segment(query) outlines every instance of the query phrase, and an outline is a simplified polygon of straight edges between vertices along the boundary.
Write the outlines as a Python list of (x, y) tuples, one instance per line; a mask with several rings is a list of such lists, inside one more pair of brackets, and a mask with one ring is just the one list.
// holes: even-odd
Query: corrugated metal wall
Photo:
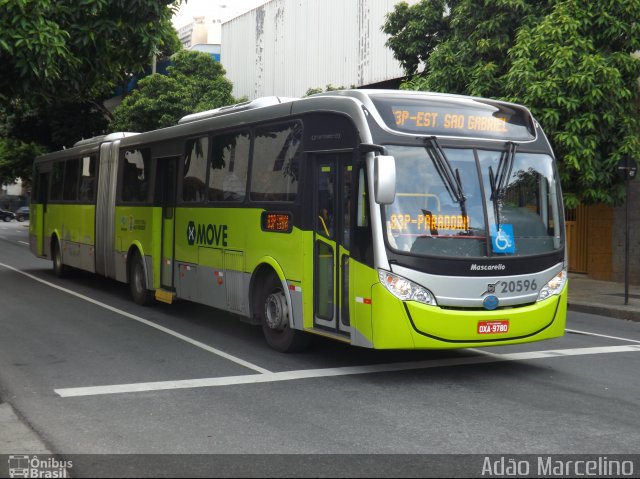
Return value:
[(327, 85), (351, 87), (366, 85), (400, 77), (404, 75), (397, 61), (393, 59), (392, 52), (383, 45), (388, 38), (381, 30), (386, 14), (391, 11), (398, 0), (272, 0), (272, 1), (222, 25), (222, 48), (221, 61), (227, 72), (227, 77), (234, 83), (234, 96), (246, 96), (250, 99), (272, 95), (301, 97), (310, 88), (323, 88)]

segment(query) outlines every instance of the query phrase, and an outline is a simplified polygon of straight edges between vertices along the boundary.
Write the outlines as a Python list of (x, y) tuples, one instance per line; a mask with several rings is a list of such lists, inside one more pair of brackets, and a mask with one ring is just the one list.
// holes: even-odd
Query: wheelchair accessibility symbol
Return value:
[(513, 225), (509, 224), (502, 224), (499, 229), (495, 225), (491, 225), (490, 232), (491, 232), (492, 248), (494, 253), (515, 253), (515, 242), (514, 238)]

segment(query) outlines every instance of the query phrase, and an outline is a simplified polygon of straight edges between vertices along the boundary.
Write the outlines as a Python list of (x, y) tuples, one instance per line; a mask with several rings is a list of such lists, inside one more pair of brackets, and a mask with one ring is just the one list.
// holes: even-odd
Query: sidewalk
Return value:
[(51, 454), (47, 447), (35, 432), (22, 421), (15, 413), (9, 404), (3, 403), (0, 399), (0, 455), (23, 454)]
[(634, 285), (629, 285), (629, 305), (624, 305), (625, 284), (621, 283), (589, 279), (586, 275), (573, 273), (569, 273), (569, 310), (588, 313), (640, 322), (640, 286)]

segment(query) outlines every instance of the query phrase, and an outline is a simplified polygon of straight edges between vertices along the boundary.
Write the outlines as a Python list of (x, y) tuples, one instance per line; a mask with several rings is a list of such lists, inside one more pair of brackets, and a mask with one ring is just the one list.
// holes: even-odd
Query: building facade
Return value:
[(296, 97), (304, 96), (309, 89), (324, 88), (328, 85), (336, 87), (362, 87), (400, 78), (405, 74), (385, 44), (388, 37), (381, 30), (387, 15), (399, 1), (392, 0), (273, 0), (222, 25), (222, 51), (221, 62), (234, 86), (233, 96), (252, 99), (270, 95)]
[(221, 40), (221, 30), (222, 20), (218, 18), (214, 18), (203, 16), (195, 16), (192, 21), (177, 30), (179, 39), (186, 50), (197, 50), (199, 45), (216, 45), (219, 47)]

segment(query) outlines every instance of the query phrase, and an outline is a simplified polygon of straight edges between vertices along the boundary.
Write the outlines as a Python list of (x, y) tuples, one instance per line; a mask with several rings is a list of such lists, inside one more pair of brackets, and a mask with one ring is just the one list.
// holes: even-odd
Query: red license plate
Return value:
[(501, 320), (499, 321), (482, 321), (478, 322), (477, 333), (480, 334), (503, 334), (508, 333), (509, 329), (509, 320)]

